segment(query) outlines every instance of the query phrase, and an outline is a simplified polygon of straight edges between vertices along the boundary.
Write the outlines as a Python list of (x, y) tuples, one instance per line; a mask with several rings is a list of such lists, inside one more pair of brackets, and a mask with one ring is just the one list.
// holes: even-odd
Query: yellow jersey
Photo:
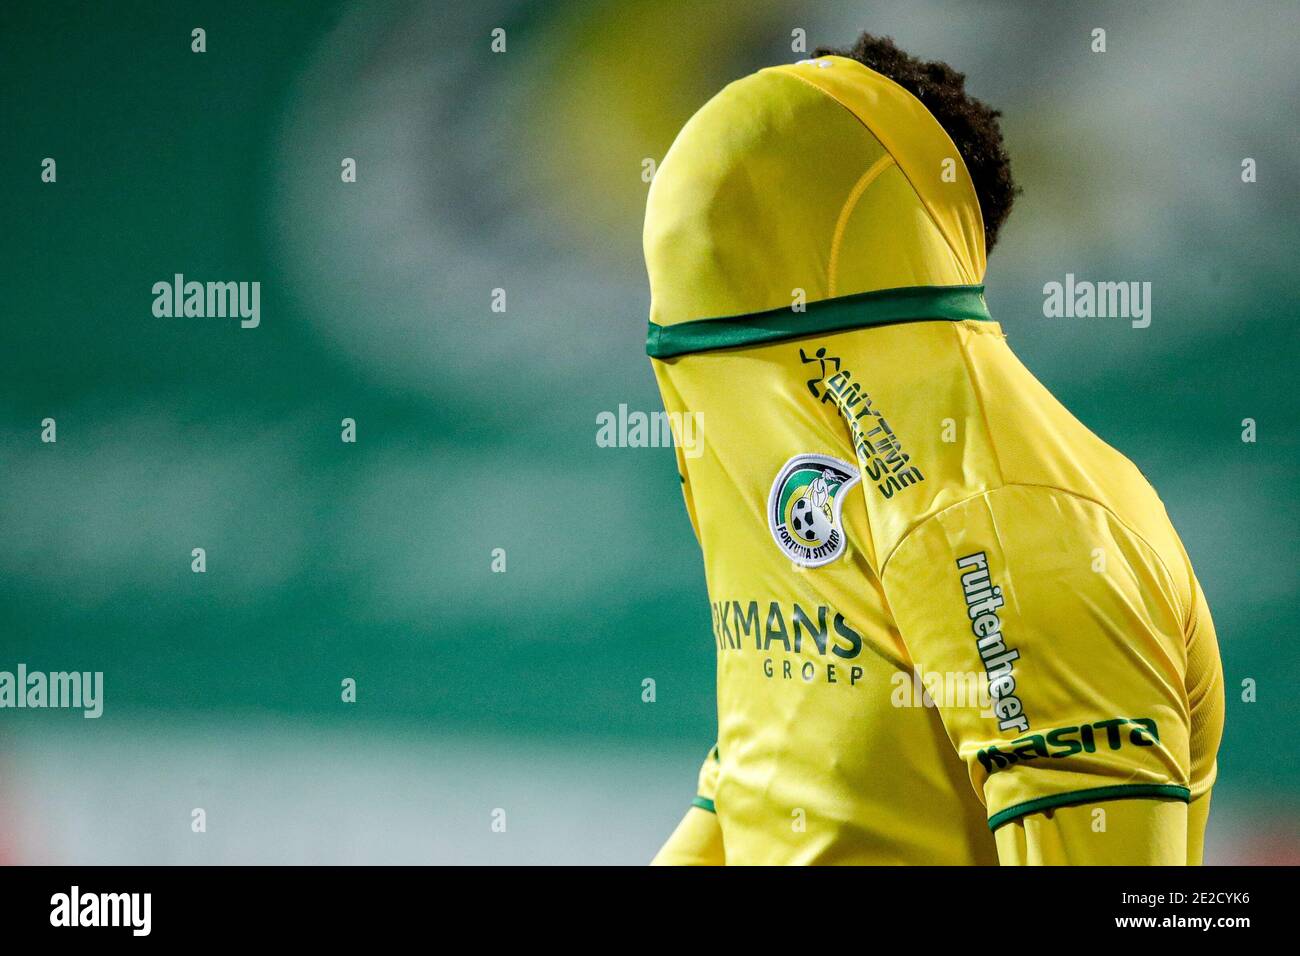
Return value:
[(962, 159), (944, 130), (912, 94), (854, 60), (829, 57), (761, 70), (728, 86), (687, 122), (650, 187), (644, 240), (652, 297), (648, 350), (669, 417), (695, 416), (703, 441), (699, 455), (677, 454), (686, 505), (704, 555), (717, 658), (718, 737), (702, 768), (695, 803), (656, 863), (794, 863), (1199, 862), (1223, 714), (1222, 678), (1214, 629), (1200, 586), (1160, 500), (1136, 467), (1085, 428), (1017, 360), (983, 302), (984, 238), (978, 201)]

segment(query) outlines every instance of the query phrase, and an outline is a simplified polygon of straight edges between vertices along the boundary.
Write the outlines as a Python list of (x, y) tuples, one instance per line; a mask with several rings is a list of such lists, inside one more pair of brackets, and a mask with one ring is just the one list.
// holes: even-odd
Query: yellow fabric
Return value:
[(1025, 817), (999, 828), (996, 833), (999, 855), (1005, 865), (1179, 865), (1201, 862), (1200, 839), (1189, 842), (1187, 834), (1203, 832), (1204, 818), (1196, 826), (1188, 821), (1202, 804), (1208, 807), (1207, 797), (1190, 806), (1181, 802), (1117, 801), (1094, 805), (1071, 806)]
[(651, 320), (660, 326), (788, 306), (798, 287), (808, 300), (917, 285), (970, 285), (982, 282), (985, 265), (982, 218), (971, 180), (956, 147), (915, 98), (893, 82), (852, 60), (831, 56), (821, 60), (769, 68), (727, 86), (686, 124), (656, 174), (649, 193), (644, 239), (652, 295)]
[[(652, 865), (685, 866), (723, 865), (726, 861), (722, 834), (715, 810), (693, 805), (652, 861)], [(720, 764), (718, 751), (715, 745), (702, 764), (697, 784), (697, 801), (712, 805), (716, 796), (717, 780)]]
[(692, 806), (668, 840), (651, 861), (652, 866), (721, 866), (726, 862), (721, 830), (715, 813)]
[[(727, 863), (1198, 862), (1205, 813), (1188, 813), (1180, 787), (1207, 806), (1224, 709), (1215, 632), (1199, 586), (1160, 501), (1135, 467), (1076, 421), (1013, 356), (997, 323), (935, 321), (881, 326), (652, 361), (667, 411), (703, 415), (703, 454), (678, 458), (687, 506), (704, 554), (717, 651), (718, 754), (709, 785)], [(808, 300), (907, 286), (980, 283), (984, 267), (983, 232), (969, 176), (944, 132), (910, 94), (855, 62), (833, 58), (760, 72), (728, 86), (686, 125), (660, 169), (650, 193), (645, 233), (654, 322), (666, 325), (790, 306), (802, 289)], [(826, 564), (803, 567), (776, 537), (804, 502), (818, 500), (839, 537)], [(693, 812), (663, 856), (703, 857), (716, 850), (713, 831)], [(781, 492), (783, 468), (815, 455), (833, 499), (801, 477)], [(981, 656), (975, 626), (1013, 652), (1009, 682)], [(979, 593), (981, 572), (999, 591), (993, 620), (972, 611), (966, 584)], [(1083, 838), (1099, 806), (1126, 840)], [(1084, 805), (1036, 807), (1040, 799)]]

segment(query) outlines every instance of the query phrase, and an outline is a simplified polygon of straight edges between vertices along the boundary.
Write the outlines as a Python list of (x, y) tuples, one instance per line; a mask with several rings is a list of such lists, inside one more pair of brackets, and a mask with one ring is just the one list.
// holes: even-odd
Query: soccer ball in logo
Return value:
[(832, 526), (823, 509), (813, 504), (810, 494), (806, 493), (795, 500), (791, 511), (790, 528), (800, 539), (815, 544), (821, 544), (828, 540)]

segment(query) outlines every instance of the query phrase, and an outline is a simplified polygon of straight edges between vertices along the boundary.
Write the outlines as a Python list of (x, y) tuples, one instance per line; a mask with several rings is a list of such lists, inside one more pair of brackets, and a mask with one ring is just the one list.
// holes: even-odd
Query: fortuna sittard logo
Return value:
[(833, 457), (810, 453), (793, 456), (779, 471), (771, 489), (768, 504), (769, 527), (777, 544), (792, 561), (804, 567), (818, 567), (834, 561), (844, 551), (845, 539), (840, 517), (845, 492), (859, 481), (860, 475), (853, 465)]

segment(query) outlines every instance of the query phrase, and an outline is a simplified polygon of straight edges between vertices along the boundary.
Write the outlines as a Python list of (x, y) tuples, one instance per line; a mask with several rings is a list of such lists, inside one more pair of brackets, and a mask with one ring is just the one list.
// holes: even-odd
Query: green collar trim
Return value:
[(989, 830), (993, 830), (1010, 821), (1026, 815), (1050, 809), (1111, 800), (1142, 798), (1172, 799), (1190, 803), (1190, 791), (1187, 787), (1169, 784), (1121, 784), (1075, 791), (1033, 799), (1013, 806), (993, 815), (988, 821)]
[(668, 326), (650, 323), (647, 338), (647, 352), (652, 358), (665, 359), (687, 354), (768, 343), (826, 333), (840, 332), (869, 326), (920, 321), (991, 321), (985, 300), (983, 285), (909, 287), (870, 292), (810, 302), (803, 313), (784, 307), (738, 316), (696, 320)]

